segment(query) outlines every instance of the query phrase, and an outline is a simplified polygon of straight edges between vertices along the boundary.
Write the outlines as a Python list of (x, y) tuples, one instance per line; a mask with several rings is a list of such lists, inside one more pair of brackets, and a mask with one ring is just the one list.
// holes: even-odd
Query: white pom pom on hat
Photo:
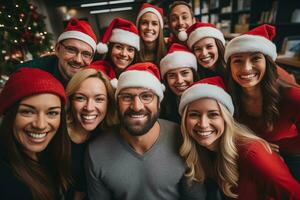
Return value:
[(185, 41), (188, 39), (188, 36), (186, 32), (184, 31), (180, 31), (178, 34), (178, 38), (179, 40), (184, 42)]
[(107, 53), (108, 51), (108, 45), (104, 43), (100, 42), (101, 43), (98, 43), (96, 48), (98, 53), (101, 54)]

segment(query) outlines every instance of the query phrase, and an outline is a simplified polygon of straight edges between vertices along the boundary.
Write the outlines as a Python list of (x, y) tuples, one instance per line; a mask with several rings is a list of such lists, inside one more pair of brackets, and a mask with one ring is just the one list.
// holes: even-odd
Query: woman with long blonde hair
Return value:
[(187, 168), (186, 175), (191, 184), (194, 181), (203, 181), (207, 178), (211, 178), (215, 180), (225, 195), (230, 198), (247, 199), (300, 199), (300, 184), (293, 178), (284, 162), (276, 153), (272, 152), (267, 142), (254, 134), (244, 126), (236, 122), (233, 117), (234, 109), (231, 97), (224, 89), (224, 83), (220, 77), (212, 77), (198, 81), (183, 93), (181, 99), (179, 107), (179, 112), (182, 116), (182, 121), (181, 126), (183, 138), (183, 143), (180, 149), (180, 153), (186, 162)]
[[(86, 146), (90, 140), (100, 134), (105, 129), (113, 125), (117, 122), (117, 118), (114, 100), (114, 91), (107, 76), (103, 73), (92, 68), (87, 68), (75, 74), (69, 82), (66, 89), (66, 94), (68, 99), (67, 106), (67, 124), (69, 136), (71, 141), (72, 159), (72, 172), (74, 181), (72, 186), (68, 193), (67, 199), (81, 199), (85, 197), (86, 193), (86, 185), (84, 171), (84, 154)], [(99, 68), (99, 62), (97, 66)]]

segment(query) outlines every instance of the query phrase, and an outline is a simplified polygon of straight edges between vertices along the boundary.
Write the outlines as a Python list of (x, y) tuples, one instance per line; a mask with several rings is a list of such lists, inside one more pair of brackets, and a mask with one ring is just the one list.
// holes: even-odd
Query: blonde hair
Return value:
[(220, 187), (226, 196), (233, 198), (238, 198), (238, 195), (233, 192), (238, 185), (239, 176), (237, 160), (238, 156), (237, 143), (253, 141), (253, 140), (262, 142), (266, 146), (266, 150), (271, 151), (267, 142), (257, 136), (245, 126), (236, 122), (226, 107), (217, 101), (223, 118), (225, 123), (225, 129), (220, 138), (216, 159), (212, 160), (208, 154), (208, 150), (204, 147), (197, 145), (196, 141), (192, 139), (186, 127), (186, 121), (188, 106), (185, 107), (182, 117), (181, 126), (181, 130), (183, 138), (183, 143), (180, 149), (180, 154), (184, 159), (187, 166), (187, 170), (185, 174), (189, 182), (193, 181), (203, 181), (208, 176), (212, 176), (216, 178)]
[(105, 74), (100, 71), (94, 70), (96, 69), (87, 68), (75, 74), (71, 79), (68, 84), (66, 88), (67, 104), (66, 108), (67, 118), (67, 124), (70, 125), (74, 123), (75, 121), (75, 117), (72, 111), (72, 106), (71, 104), (73, 95), (79, 88), (82, 82), (89, 78), (99, 78), (104, 84), (107, 91), (108, 99), (108, 104), (107, 113), (103, 121), (105, 123), (101, 123), (103, 129), (114, 125), (118, 123), (117, 117), (116, 106), (115, 108), (114, 90), (108, 78)]

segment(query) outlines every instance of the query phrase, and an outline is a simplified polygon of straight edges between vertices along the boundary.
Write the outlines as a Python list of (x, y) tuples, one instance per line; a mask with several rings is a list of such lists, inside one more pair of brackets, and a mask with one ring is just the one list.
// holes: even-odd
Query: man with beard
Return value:
[(16, 68), (26, 67), (39, 68), (46, 71), (50, 73), (57, 79), (65, 86), (66, 86), (68, 82), (75, 73), (90, 65), (93, 59), (96, 48), (97, 43), (97, 39), (95, 34), (89, 23), (83, 20), (71, 19), (68, 24), (63, 33), (58, 37), (56, 46), (55, 47), (55, 55), (46, 56), (23, 63), (17, 66)]
[[(159, 69), (153, 63), (138, 63), (130, 66), (120, 75), (115, 95), (116, 97), (120, 121), (120, 125), (110, 130), (91, 141), (87, 149), (85, 161), (86, 166), (87, 186), (89, 199), (95, 199), (108, 200), (112, 199), (125, 200), (175, 200), (182, 197), (180, 191), (181, 181), (184, 176), (185, 166), (178, 153), (181, 140), (180, 127), (174, 123), (164, 120), (158, 119), (160, 103), (163, 98), (163, 87), (160, 81)], [(201, 185), (197, 190), (201, 191)], [(203, 197), (203, 191), (200, 196)]]

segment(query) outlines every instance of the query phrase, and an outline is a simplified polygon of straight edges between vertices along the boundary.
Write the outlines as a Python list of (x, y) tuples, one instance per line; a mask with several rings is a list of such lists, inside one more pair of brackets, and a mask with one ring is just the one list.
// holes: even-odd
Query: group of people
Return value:
[[(1, 199), (105, 199), (146, 200), (163, 199), (167, 200), (224, 199), (300, 199), (300, 90), (298, 85), (285, 70), (276, 65), (276, 47), (272, 40), (276, 33), (275, 27), (263, 24), (233, 39), (226, 44), (224, 36), (214, 25), (196, 21), (190, 5), (183, 1), (175, 1), (169, 6), (168, 23), (172, 34), (168, 39), (163, 36), (164, 17), (162, 8), (144, 2), (138, 13), (135, 23), (116, 17), (106, 30), (99, 44), (93, 29), (86, 21), (72, 19), (57, 40), (55, 54), (23, 63), (11, 74), (0, 95), (0, 113), (2, 117), (0, 128), (0, 187)], [(102, 60), (93, 60), (96, 52), (103, 55)]]

